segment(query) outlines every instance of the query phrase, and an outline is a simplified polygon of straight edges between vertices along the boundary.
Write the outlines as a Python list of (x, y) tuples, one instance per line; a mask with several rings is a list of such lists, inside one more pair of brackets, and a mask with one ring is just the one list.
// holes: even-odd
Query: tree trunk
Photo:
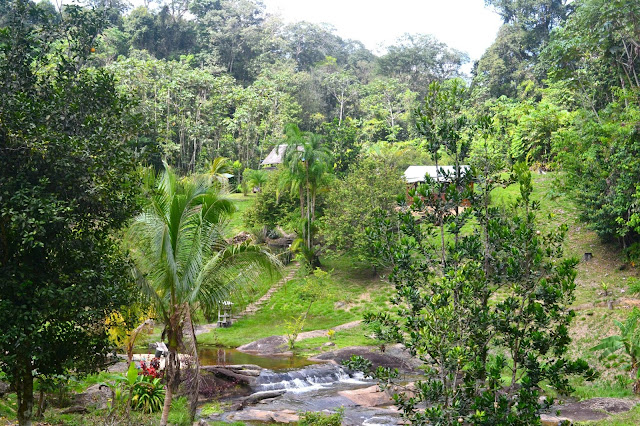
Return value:
[(160, 424), (161, 426), (165, 426), (167, 425), (170, 409), (172, 397), (172, 392), (171, 387), (167, 384), (166, 390), (163, 408), (161, 420)]
[(160, 426), (165, 426), (167, 425), (172, 399), (173, 393), (177, 390), (177, 386), (179, 382), (178, 373), (178, 368), (179, 361), (177, 351), (177, 340), (169, 336), (169, 354), (165, 368), (165, 372), (167, 379), (166, 390)]
[(20, 357), (17, 361), (18, 363), (15, 384), (17, 399), (17, 417), (20, 426), (29, 426), (32, 424), (33, 404), (33, 387), (34, 381), (31, 369), (31, 360)]
[(38, 406), (35, 418), (41, 419), (43, 417), (45, 409), (45, 402), (46, 398), (45, 397), (45, 393), (43, 387), (41, 387), (39, 391)]

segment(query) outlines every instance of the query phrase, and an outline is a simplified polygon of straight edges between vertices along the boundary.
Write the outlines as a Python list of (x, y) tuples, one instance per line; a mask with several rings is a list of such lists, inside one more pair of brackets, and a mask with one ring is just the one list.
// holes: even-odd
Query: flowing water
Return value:
[[(318, 364), (298, 356), (259, 356), (245, 353), (232, 349), (209, 346), (199, 346), (198, 351), (201, 365), (224, 365), (253, 364), (264, 368), (253, 387), (254, 392), (274, 390), (286, 390), (285, 394), (277, 398), (262, 401), (247, 408), (272, 411), (292, 410), (296, 412), (328, 410), (332, 412), (344, 406), (344, 425), (397, 425), (399, 417), (395, 411), (384, 407), (365, 407), (357, 405), (347, 398), (339, 394), (340, 391), (357, 389), (372, 386), (375, 382), (367, 379), (360, 373), (351, 374), (342, 367), (334, 364)], [(231, 411), (215, 417), (219, 420), (230, 421)]]
[(224, 365), (253, 364), (268, 369), (276, 371), (288, 370), (305, 367), (315, 363), (303, 357), (291, 355), (289, 356), (260, 356), (244, 353), (233, 349), (210, 346), (198, 346), (198, 354), (201, 365)]
[[(287, 390), (283, 396), (268, 400), (264, 400), (253, 406), (246, 408), (279, 412), (283, 410), (292, 410), (296, 412), (315, 411), (325, 411), (333, 412), (343, 406), (344, 410), (343, 425), (397, 425), (399, 417), (396, 411), (386, 407), (365, 407), (356, 405), (349, 399), (339, 394), (340, 391), (351, 390), (372, 386), (376, 383), (367, 379), (360, 373), (350, 373), (342, 367), (334, 364), (318, 364), (297, 369), (281, 370), (277, 371), (266, 369), (262, 371), (252, 389), (256, 392), (275, 390)], [(219, 419), (231, 421), (233, 413), (225, 413)]]
[(254, 391), (285, 390), (292, 393), (302, 393), (314, 390), (319, 390), (333, 388), (337, 385), (358, 385), (362, 386), (371, 384), (365, 380), (361, 372), (350, 376), (344, 368), (335, 365), (327, 364), (326, 365), (312, 366), (301, 369), (284, 372), (276, 372), (268, 370), (263, 370), (257, 380)]

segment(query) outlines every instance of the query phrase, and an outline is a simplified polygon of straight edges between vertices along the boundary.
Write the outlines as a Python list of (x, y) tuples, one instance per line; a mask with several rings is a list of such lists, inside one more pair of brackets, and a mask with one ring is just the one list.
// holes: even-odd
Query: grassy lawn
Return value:
[(255, 201), (257, 195), (250, 193), (246, 197), (241, 193), (232, 193), (227, 196), (233, 203), (237, 209), (237, 210), (230, 220), (227, 227), (227, 237), (232, 237), (243, 231), (246, 231), (246, 227), (244, 224), (244, 213)]
[[(303, 331), (333, 328), (338, 325), (361, 319), (364, 312), (385, 309), (388, 298), (392, 291), (390, 286), (372, 275), (367, 268), (354, 268), (352, 260), (346, 257), (323, 259), (323, 270), (332, 271), (332, 278), (323, 283), (321, 298), (312, 303)], [(254, 315), (241, 319), (230, 328), (214, 330), (210, 333), (200, 336), (199, 341), (204, 344), (214, 344), (231, 347), (236, 347), (264, 337), (287, 334), (287, 323), (305, 312), (309, 303), (299, 298), (299, 291), (304, 284), (304, 279), (300, 273), (274, 294), (268, 303)]]

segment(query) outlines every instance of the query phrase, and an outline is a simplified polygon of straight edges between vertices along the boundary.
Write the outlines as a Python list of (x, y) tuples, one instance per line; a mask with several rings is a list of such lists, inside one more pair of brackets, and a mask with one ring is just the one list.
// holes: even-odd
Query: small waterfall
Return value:
[(297, 370), (288, 372), (274, 372), (270, 370), (263, 370), (258, 378), (254, 386), (256, 391), (279, 390), (285, 389), (290, 392), (298, 393), (328, 387), (338, 383), (368, 383), (364, 378), (361, 372), (350, 375), (343, 367), (335, 365), (322, 365), (320, 366), (312, 366)]

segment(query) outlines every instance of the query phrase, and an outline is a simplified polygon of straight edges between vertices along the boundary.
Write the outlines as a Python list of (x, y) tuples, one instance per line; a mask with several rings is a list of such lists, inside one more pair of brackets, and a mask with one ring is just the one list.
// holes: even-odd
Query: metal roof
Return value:
[[(279, 164), (283, 163), (286, 151), (288, 144), (281, 144), (276, 146), (275, 146), (265, 159), (261, 161), (260, 165), (272, 165)], [(301, 146), (298, 146), (297, 149), (298, 151), (302, 151), (305, 149)]]
[[(453, 176), (455, 173), (455, 166), (433, 166), (410, 166), (405, 170), (404, 175), (405, 181), (408, 183), (425, 182), (425, 175), (429, 175), (432, 179), (440, 181), (447, 179), (447, 176)], [(470, 168), (468, 165), (462, 165), (460, 168), (462, 175)]]

